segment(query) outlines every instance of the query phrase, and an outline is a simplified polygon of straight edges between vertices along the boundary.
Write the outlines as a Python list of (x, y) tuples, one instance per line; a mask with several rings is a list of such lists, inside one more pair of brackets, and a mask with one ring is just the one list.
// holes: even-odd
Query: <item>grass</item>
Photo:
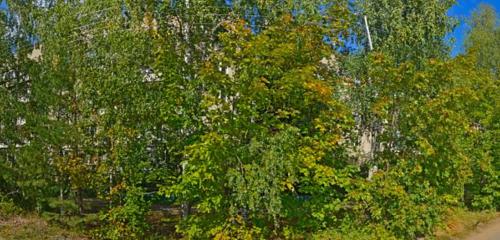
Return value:
[(500, 216), (500, 214), (494, 211), (472, 212), (466, 210), (460, 209), (453, 209), (455, 210), (450, 210), (445, 222), (441, 228), (436, 231), (436, 240), (450, 240), (459, 239), (465, 236), (476, 229), (479, 225), (484, 224)]
[(21, 215), (17, 216), (12, 216), (7, 219), (0, 220), (0, 240), (36, 240), (75, 240), (84, 240), (88, 239), (83, 234), (72, 231), (50, 224), (44, 219), (35, 215)]
[(46, 217), (44, 217), (34, 214), (25, 214), (11, 202), (0, 202), (0, 240), (68, 240), (84, 240), (89, 239), (81, 233), (74, 230), (69, 230), (69, 228), (64, 228), (57, 224), (50, 224), (51, 220)]
[[(0, 240), (86, 240), (91, 239), (83, 233), (85, 228), (96, 228), (99, 222), (96, 214), (88, 214), (83, 217), (57, 217), (57, 214), (45, 214), (41, 215), (31, 214), (24, 214), (11, 203), (0, 202)], [(500, 217), (500, 213), (492, 211), (476, 212), (472, 212), (462, 209), (450, 209), (444, 222), (435, 234), (436, 240), (452, 240), (459, 239), (464, 236), (473, 231), (480, 225), (484, 224), (496, 218)], [(151, 239), (172, 239), (180, 237), (175, 234), (175, 219), (180, 218), (179, 214), (174, 211), (152, 211), (147, 218), (152, 227), (149, 234)], [(319, 239), (338, 239), (326, 231), (325, 235), (318, 235)], [(338, 236), (339, 239), (362, 239), (355, 235), (349, 236)]]

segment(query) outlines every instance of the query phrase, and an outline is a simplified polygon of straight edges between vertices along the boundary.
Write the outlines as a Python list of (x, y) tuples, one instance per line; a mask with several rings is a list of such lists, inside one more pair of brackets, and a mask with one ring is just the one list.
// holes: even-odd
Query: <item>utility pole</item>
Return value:
[[(367, 151), (364, 153), (368, 153), (368, 158), (371, 162), (372, 159), (373, 161), (376, 144), (376, 132), (373, 128), (375, 127), (371, 124), (370, 123), (367, 130), (363, 130), (363, 133), (361, 141), (362, 143), (362, 147), (366, 147), (365, 151)], [(368, 19), (366, 15), (364, 15), (364, 21), (368, 42), (368, 46), (370, 51), (373, 51), (373, 45), (371, 37), (371, 35), (368, 23)], [(378, 171), (378, 167), (375, 165), (369, 169), (367, 180), (370, 181), (375, 173)], [(369, 78), (367, 83), (371, 84), (371, 79)]]
[(368, 23), (368, 19), (366, 15), (365, 14), (364, 19), (365, 27), (368, 39), (369, 49), (371, 51), (373, 51), (373, 47), (370, 31)]

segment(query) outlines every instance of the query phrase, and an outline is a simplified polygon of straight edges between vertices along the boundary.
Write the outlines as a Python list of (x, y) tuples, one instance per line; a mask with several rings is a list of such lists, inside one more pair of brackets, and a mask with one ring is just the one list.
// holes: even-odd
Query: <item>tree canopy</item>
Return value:
[[(335, 0), (267, 1), (204, 1), (198, 0), (168, 1), (34, 1), (7, 1), (8, 8), (0, 13), (0, 202), (13, 202), (25, 210), (53, 216), (57, 219), (78, 215), (90, 236), (96, 239), (412, 239), (433, 234), (450, 208), (467, 208), (471, 210), (498, 210), (500, 206), (499, 163), (499, 37), (498, 18), (491, 7), (483, 6), (473, 15), (465, 53), (451, 59), (445, 37), (453, 28), (454, 20), (446, 15), (454, 1)], [(364, 14), (368, 17), (375, 50), (365, 49)], [(86, 219), (96, 211), (98, 217), (90, 224)]]

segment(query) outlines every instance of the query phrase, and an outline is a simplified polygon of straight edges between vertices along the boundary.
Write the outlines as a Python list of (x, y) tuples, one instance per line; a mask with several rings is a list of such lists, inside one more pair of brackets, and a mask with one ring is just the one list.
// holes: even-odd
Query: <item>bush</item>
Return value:
[[(401, 183), (397, 177), (389, 173), (380, 173), (370, 182), (362, 179), (356, 184), (356, 188), (350, 191), (347, 201), (350, 207), (347, 211), (350, 216), (343, 220), (345, 225), (351, 228), (359, 226), (384, 226), (389, 235), (397, 237), (399, 239), (412, 239), (432, 234), (443, 213), (443, 202), (439, 201), (440, 197), (436, 193), (434, 189), (424, 184), (415, 184), (415, 186), (408, 187)], [(371, 232), (379, 232), (380, 227), (370, 227), (356, 233), (361, 235), (365, 232), (369, 237)]]
[(17, 215), (21, 213), (21, 209), (15, 205), (12, 201), (1, 201), (0, 204), (0, 220), (3, 219), (7, 219), (13, 216)]
[(338, 230), (330, 230), (322, 231), (312, 235), (312, 239), (319, 240), (348, 240), (352, 239), (361, 240), (394, 240), (398, 239), (389, 231), (384, 226), (377, 224), (379, 225), (369, 225), (360, 227), (358, 226), (352, 226), (348, 227)]
[(95, 237), (102, 239), (120, 240), (125, 239), (142, 239), (145, 237), (146, 231), (149, 227), (146, 221), (146, 216), (149, 210), (150, 206), (149, 202), (145, 201), (143, 193), (140, 188), (130, 188), (125, 199), (124, 205), (115, 207), (111, 209), (106, 213), (102, 215), (101, 219), (105, 224), (101, 231), (96, 232), (97, 236)]

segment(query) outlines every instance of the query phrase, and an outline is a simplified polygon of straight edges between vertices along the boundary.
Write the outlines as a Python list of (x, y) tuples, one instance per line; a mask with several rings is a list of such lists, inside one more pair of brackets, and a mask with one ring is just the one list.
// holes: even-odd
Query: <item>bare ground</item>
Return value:
[(466, 237), (465, 236), (464, 240), (500, 240), (500, 218), (498, 218), (485, 225), (480, 225), (476, 230)]

